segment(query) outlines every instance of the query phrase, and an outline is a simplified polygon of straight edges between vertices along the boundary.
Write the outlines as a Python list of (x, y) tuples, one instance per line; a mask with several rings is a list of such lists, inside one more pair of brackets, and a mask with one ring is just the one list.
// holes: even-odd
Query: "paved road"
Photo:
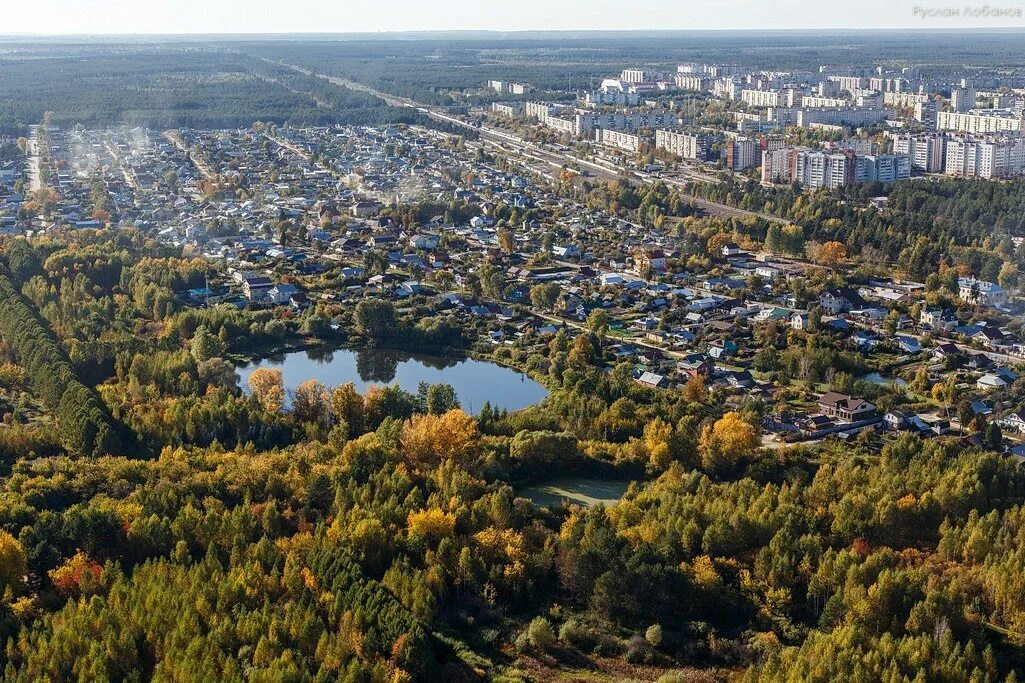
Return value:
[(37, 126), (32, 126), (30, 136), (26, 149), (28, 156), (28, 169), (29, 189), (33, 192), (41, 188), (40, 158), (38, 144), (38, 130)]

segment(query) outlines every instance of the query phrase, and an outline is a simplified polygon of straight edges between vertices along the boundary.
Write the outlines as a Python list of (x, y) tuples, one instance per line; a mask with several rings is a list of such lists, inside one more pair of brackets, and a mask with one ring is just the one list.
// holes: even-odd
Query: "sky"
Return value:
[[(623, 30), (889, 28), (953, 29), (958, 28), (1025, 27), (1025, 0), (866, 0), (839, 4), (831, 0), (435, 0), (213, 0), (6, 0), (0, 4), (0, 33), (60, 34), (317, 33), (454, 30)], [(1010, 11), (993, 15), (993, 9)]]

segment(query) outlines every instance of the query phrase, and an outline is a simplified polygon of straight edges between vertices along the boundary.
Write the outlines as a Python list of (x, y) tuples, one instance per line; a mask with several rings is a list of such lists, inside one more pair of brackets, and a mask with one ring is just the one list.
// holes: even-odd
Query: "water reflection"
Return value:
[(365, 382), (372, 382), (390, 384), (395, 378), (399, 360), (396, 354), (366, 350), (356, 352), (356, 370), (360, 379)]
[(351, 350), (318, 348), (273, 356), (238, 368), (241, 387), (247, 387), (249, 375), (258, 367), (281, 368), (286, 390), (293, 391), (299, 384), (314, 378), (329, 388), (352, 381), (360, 392), (365, 392), (369, 386), (398, 384), (404, 390), (416, 393), (421, 383), (433, 384), (444, 383), (452, 385), (463, 408), (471, 413), (476, 413), (486, 400), (499, 409), (516, 410), (541, 401), (548, 394), (545, 388), (522, 373), (493, 363), (464, 358), (431, 356), (376, 349)]

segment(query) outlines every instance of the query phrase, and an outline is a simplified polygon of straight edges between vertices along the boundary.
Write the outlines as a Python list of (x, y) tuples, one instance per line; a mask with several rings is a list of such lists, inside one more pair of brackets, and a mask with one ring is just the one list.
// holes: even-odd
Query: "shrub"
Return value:
[(585, 651), (591, 650), (594, 648), (596, 640), (595, 635), (589, 628), (582, 624), (576, 618), (571, 618), (564, 622), (560, 628), (559, 633), (559, 639), (564, 642), (578, 649)]
[(543, 617), (538, 616), (529, 623), (528, 630), (530, 644), (535, 648), (542, 651), (546, 651), (552, 647), (556, 642), (555, 633), (549, 621)]
[(663, 640), (663, 633), (661, 625), (657, 624), (650, 625), (645, 633), (645, 638), (650, 645), (656, 648), (660, 646)]

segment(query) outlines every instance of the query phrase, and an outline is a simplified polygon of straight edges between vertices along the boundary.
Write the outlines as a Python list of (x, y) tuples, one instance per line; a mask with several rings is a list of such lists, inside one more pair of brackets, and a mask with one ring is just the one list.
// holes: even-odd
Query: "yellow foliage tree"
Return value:
[(323, 384), (312, 378), (298, 386), (295, 390), (292, 403), (293, 415), (301, 422), (316, 422), (324, 419), (326, 415), (326, 391)]
[(847, 256), (845, 247), (842, 242), (834, 241), (829, 241), (822, 245), (818, 255), (820, 263), (832, 268), (840, 264)]
[(683, 396), (686, 401), (690, 403), (702, 403), (707, 399), (708, 395), (704, 378), (698, 374), (694, 374), (686, 383), (683, 388)]
[(436, 508), (428, 509), (410, 512), (407, 519), (408, 530), (410, 537), (419, 538), (429, 538), (433, 540), (438, 540), (452, 536), (454, 532), (455, 520), (455, 515)]
[(285, 396), (281, 369), (257, 368), (250, 376), (248, 381), (249, 387), (252, 393), (266, 411), (274, 413), (280, 412), (283, 405)]
[(751, 453), (759, 444), (759, 435), (757, 429), (749, 423), (744, 421), (737, 412), (728, 412), (712, 425), (707, 425), (702, 429), (699, 439), (699, 450), (701, 455), (703, 468), (710, 472), (719, 472), (733, 467), (740, 458)]
[(460, 459), (466, 455), (479, 436), (478, 428), (476, 420), (459, 409), (452, 409), (441, 415), (419, 414), (406, 421), (401, 432), (400, 439), (404, 458), (412, 465), (418, 467), (433, 465), (445, 460)]
[(0, 594), (4, 593), (8, 588), (14, 590), (21, 586), (26, 570), (26, 558), (25, 553), (19, 541), (8, 532), (0, 530)]

